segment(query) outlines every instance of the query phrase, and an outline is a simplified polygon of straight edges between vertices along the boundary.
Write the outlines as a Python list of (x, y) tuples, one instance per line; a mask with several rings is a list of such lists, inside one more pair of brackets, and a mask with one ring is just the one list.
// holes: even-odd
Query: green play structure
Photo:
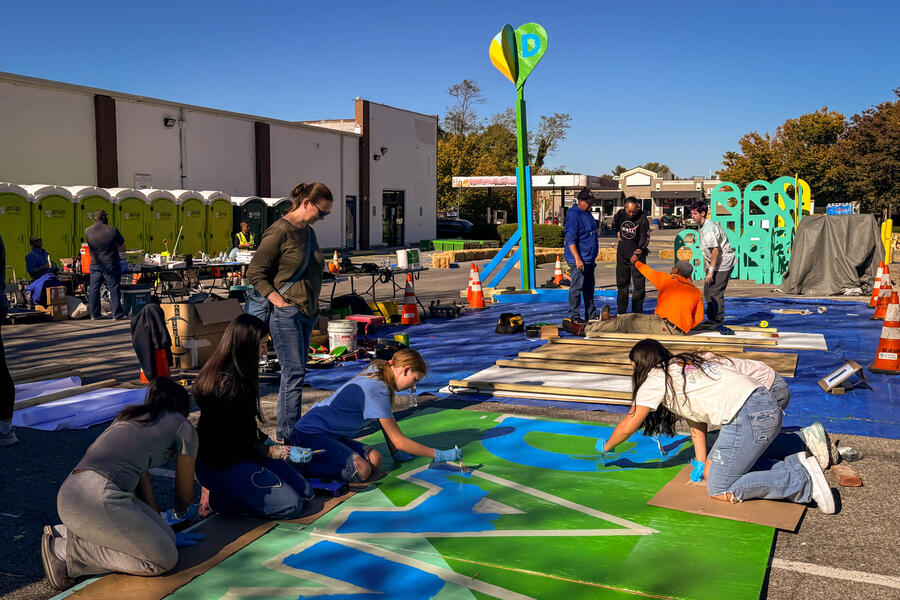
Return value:
[(30, 250), (30, 237), (32, 217), (31, 206), (28, 200), (28, 191), (22, 187), (11, 183), (0, 183), (0, 236), (5, 244), (7, 268), (6, 281), (12, 280), (13, 269), (17, 278), (27, 277), (24, 257)]
[[(770, 183), (762, 180), (752, 181), (743, 191), (735, 183), (721, 182), (710, 193), (709, 219), (721, 226), (735, 252), (736, 264), (730, 277), (755, 281), (762, 284), (780, 284), (789, 263), (794, 234), (802, 214), (811, 212), (812, 208), (808, 184), (797, 177), (784, 176)], [(705, 273), (697, 230), (682, 230), (676, 237), (674, 247), (676, 253), (684, 247), (692, 251), (693, 279), (702, 279)]]
[(192, 190), (174, 190), (179, 214), (179, 226), (181, 230), (181, 239), (176, 250), (179, 253), (190, 254), (199, 258), (201, 251), (206, 252), (206, 236), (207, 210), (203, 199), (200, 193)]
[(31, 205), (32, 220), (31, 225), (31, 235), (41, 237), (43, 241), (43, 247), (49, 253), (52, 260), (57, 261), (61, 258), (74, 256), (75, 208), (72, 195), (66, 188), (49, 185), (27, 185), (22, 187), (28, 192)]

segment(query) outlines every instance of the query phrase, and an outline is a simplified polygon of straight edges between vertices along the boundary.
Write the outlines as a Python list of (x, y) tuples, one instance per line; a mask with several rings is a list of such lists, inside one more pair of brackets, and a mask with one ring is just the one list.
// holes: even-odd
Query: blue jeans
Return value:
[(300, 466), (301, 471), (308, 477), (332, 480), (340, 480), (350, 482), (360, 482), (364, 479), (359, 475), (354, 458), (358, 456), (368, 460), (368, 453), (371, 447), (352, 439), (339, 437), (323, 433), (315, 434), (305, 433), (295, 430), (290, 439), (291, 444), (309, 448), (313, 450), (325, 450), (321, 453), (314, 454), (310, 462)]
[(124, 314), (120, 299), (120, 287), (121, 271), (118, 265), (104, 265), (96, 263), (90, 263), (90, 277), (88, 298), (89, 312), (92, 318), (101, 318), (100, 297), (100, 290), (101, 282), (105, 282), (110, 296), (110, 305), (114, 318), (123, 318)]
[(805, 503), (811, 500), (812, 483), (809, 474), (794, 454), (774, 463), (769, 470), (751, 471), (757, 461), (780, 432), (782, 419), (782, 412), (769, 392), (764, 388), (758, 388), (749, 397), (732, 422), (723, 426), (709, 456), (711, 462), (707, 485), (709, 496), (731, 493), (739, 501), (757, 498), (772, 499), (785, 499), (799, 503)]
[(238, 515), (269, 519), (292, 519), (302, 513), (313, 493), (308, 483), (292, 465), (282, 460), (267, 459), (261, 462), (241, 461), (220, 470), (211, 468), (199, 461), (196, 462), (196, 473), (201, 485), (209, 490), (210, 508), (224, 515)]
[(584, 263), (584, 271), (579, 270), (574, 263), (569, 263), (571, 282), (569, 290), (568, 303), (568, 310), (570, 318), (575, 318), (579, 316), (581, 302), (583, 297), (585, 308), (585, 319), (589, 320), (597, 317), (597, 311), (594, 305), (595, 275), (595, 271), (596, 263)]
[(785, 411), (790, 401), (790, 391), (787, 383), (784, 377), (776, 372), (773, 383), (769, 391), (779, 408), (783, 411)]
[(311, 336), (317, 317), (306, 317), (294, 304), (286, 307), (274, 306), (269, 321), (270, 332), (280, 365), (280, 384), (277, 402), (277, 436), (282, 439), (288, 439), (301, 415), (301, 403), (302, 389)]

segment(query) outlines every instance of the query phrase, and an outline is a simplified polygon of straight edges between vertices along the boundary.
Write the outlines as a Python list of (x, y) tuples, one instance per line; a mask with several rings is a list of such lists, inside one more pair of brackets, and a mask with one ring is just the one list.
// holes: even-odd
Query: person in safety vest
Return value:
[(241, 222), (240, 225), (241, 231), (235, 235), (235, 245), (242, 250), (255, 250), (256, 248), (255, 236), (249, 230), (249, 224), (246, 222)]

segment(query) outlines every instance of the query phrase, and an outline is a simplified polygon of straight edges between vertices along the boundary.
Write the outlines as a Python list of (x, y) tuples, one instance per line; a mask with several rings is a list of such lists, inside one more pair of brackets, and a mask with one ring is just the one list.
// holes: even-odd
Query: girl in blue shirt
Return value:
[(353, 439), (367, 426), (377, 419), (390, 444), (398, 450), (414, 455), (431, 458), (438, 462), (460, 460), (462, 456), (460, 449), (439, 450), (427, 447), (405, 436), (393, 416), (392, 405), (396, 392), (411, 388), (426, 375), (427, 368), (421, 355), (414, 350), (404, 349), (397, 352), (390, 361), (377, 360), (326, 399), (314, 405), (297, 423), (290, 437), (290, 443), (323, 452), (314, 453), (311, 461), (301, 469), (306, 476), (324, 479), (360, 482), (367, 480), (379, 469), (383, 459), (377, 450)]

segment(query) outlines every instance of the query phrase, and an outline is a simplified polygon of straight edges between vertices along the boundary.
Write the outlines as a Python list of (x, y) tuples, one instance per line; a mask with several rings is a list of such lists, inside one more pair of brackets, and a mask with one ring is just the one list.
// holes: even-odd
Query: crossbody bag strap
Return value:
[(311, 252), (311, 241), (312, 235), (310, 226), (307, 226), (307, 250), (304, 257), (304, 260), (301, 266), (295, 273), (279, 290), (279, 294), (283, 296), (286, 291), (297, 281), (300, 279), (305, 272), (308, 266)]

